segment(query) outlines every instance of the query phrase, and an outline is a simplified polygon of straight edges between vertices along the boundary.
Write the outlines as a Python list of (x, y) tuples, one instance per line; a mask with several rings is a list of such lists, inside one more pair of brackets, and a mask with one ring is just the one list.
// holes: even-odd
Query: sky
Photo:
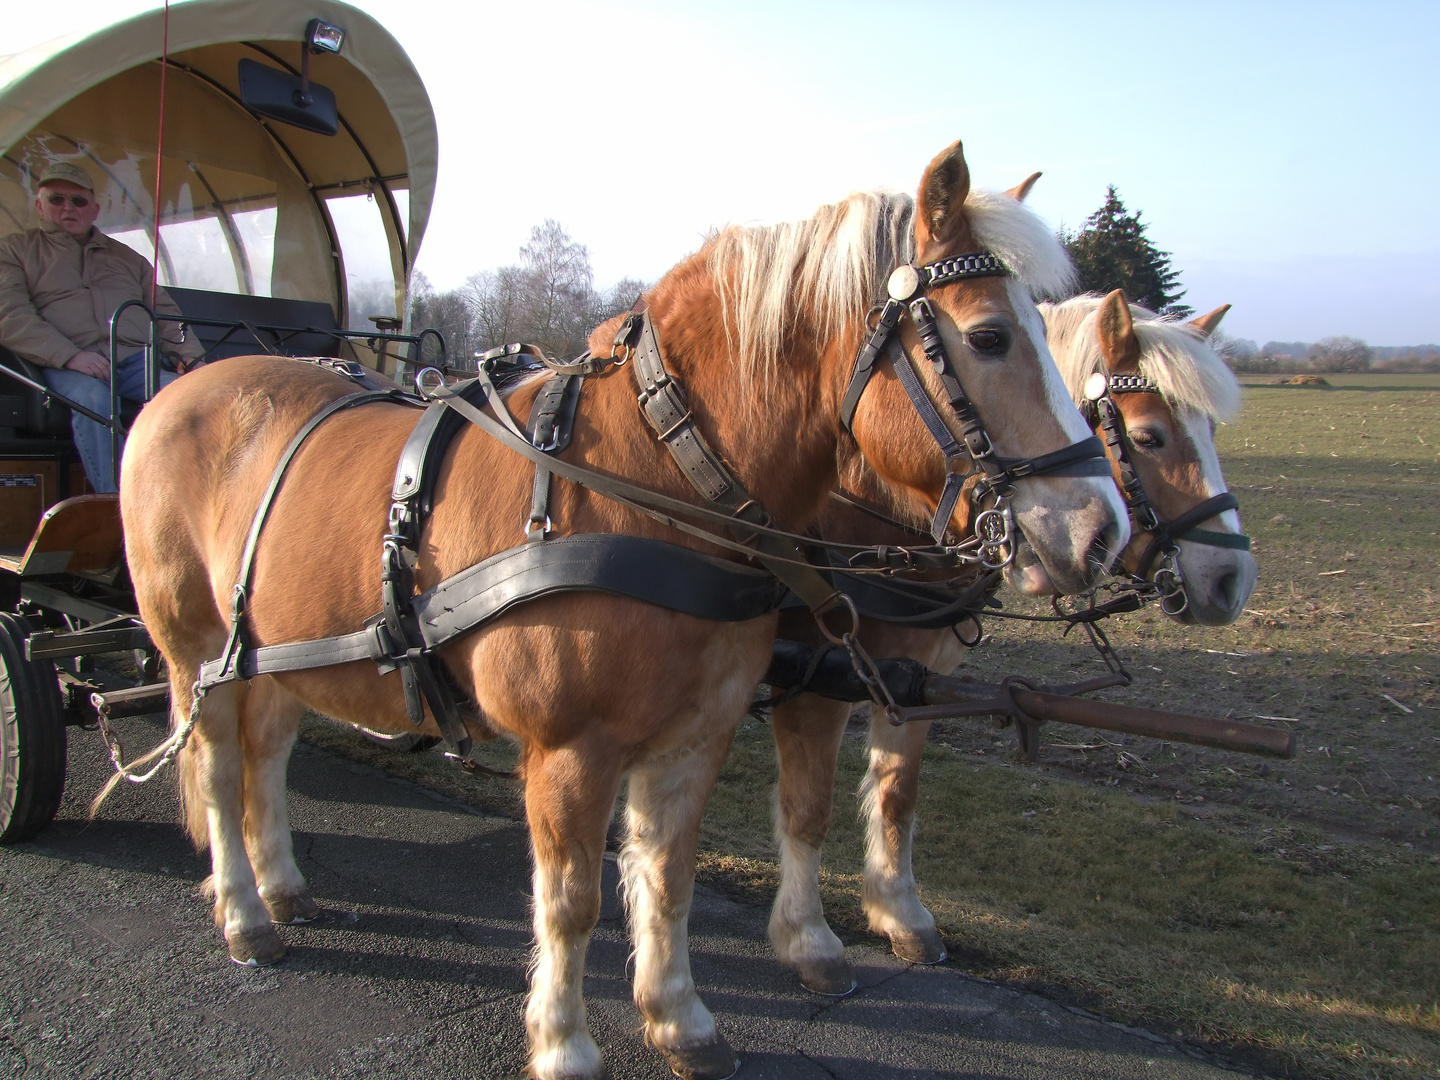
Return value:
[[(1186, 302), (1200, 312), (1231, 302), (1223, 331), (1259, 343), (1352, 335), (1378, 345), (1440, 343), (1440, 102), (1433, 71), (1440, 40), (1440, 4), (1429, 3), (983, 3), (910, 0), (745, 2), (664, 0), (519, 3), (358, 0), (401, 42), (427, 85), (440, 131), (440, 173), (434, 209), (417, 266), (440, 288), (454, 287), (470, 273), (513, 262), (531, 227), (551, 216), (589, 249), (597, 285), (661, 275), (719, 225), (796, 219), (852, 190), (885, 187), (913, 191), (927, 162), (954, 139), (962, 139), (975, 186), (1008, 189), (1036, 169), (1044, 172), (1028, 203), (1053, 226), (1079, 227), (1113, 184), (1180, 272)], [(67, 0), (63, 26), (39, 4), (6, 14), (5, 52), (157, 5), (140, 0)]]

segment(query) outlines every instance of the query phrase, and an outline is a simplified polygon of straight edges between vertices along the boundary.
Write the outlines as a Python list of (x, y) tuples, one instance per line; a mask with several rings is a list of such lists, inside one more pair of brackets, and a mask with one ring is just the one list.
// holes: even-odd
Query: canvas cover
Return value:
[[(369, 15), (334, 0), (193, 0), (170, 6), (160, 200), (160, 274), (162, 284), (330, 303), (352, 327), (368, 327), (367, 315), (403, 313), (406, 284), (428, 220), (436, 174), (438, 145), (431, 103), (417, 72), (395, 39)], [(71, 35), (0, 60), (0, 235), (31, 227), (37, 178), (52, 161), (71, 160), (90, 172), (101, 207), (98, 227), (152, 259), (164, 15), (156, 10), (92, 31)], [(339, 134), (329, 137), (254, 116), (239, 103), (238, 66), (243, 57), (283, 70), (298, 69), (308, 20), (319, 17), (348, 31), (342, 53), (311, 55), (309, 77), (335, 91), (341, 122)]]

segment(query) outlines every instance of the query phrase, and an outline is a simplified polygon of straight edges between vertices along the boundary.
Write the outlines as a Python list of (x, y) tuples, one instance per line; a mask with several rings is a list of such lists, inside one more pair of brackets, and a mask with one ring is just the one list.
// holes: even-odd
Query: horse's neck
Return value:
[(816, 521), (829, 491), (836, 486), (836, 453), (839, 427), (837, 358), (846, 345), (825, 349), (800, 327), (786, 341), (776, 373), (765, 380), (747, 380), (740, 362), (729, 353), (731, 336), (725, 332), (720, 302), (702, 262), (697, 258), (668, 277), (649, 297), (650, 310), (669, 372), (683, 386), (687, 401), (707, 439), (757, 501), (787, 527), (801, 530)]
[[(714, 290), (698, 257), (667, 277), (650, 295), (650, 309), (668, 371), (679, 383), (705, 437), (753, 497), (785, 528), (803, 531), (815, 522), (835, 482), (840, 388), (839, 355), (849, 344), (842, 343), (823, 354), (805, 339), (789, 345), (782, 356), (783, 372), (766, 391), (743, 383), (739, 367), (727, 353), (728, 342)], [(435, 519), (451, 542), (437, 557), (436, 573), (450, 573), (520, 539), (519, 525), (529, 507), (533, 471), (488, 436), (474, 429), (463, 432), (453, 455), (447, 490), (488, 493), (486, 498), (441, 499)], [(696, 491), (638, 411), (633, 373), (622, 367), (586, 380), (566, 460), (682, 500), (699, 501)], [(624, 532), (693, 545), (697, 542), (607, 499), (583, 497), (562, 484), (555, 487), (556, 526), (567, 532)], [(526, 385), (509, 402), (512, 413), (524, 422), (536, 390)]]

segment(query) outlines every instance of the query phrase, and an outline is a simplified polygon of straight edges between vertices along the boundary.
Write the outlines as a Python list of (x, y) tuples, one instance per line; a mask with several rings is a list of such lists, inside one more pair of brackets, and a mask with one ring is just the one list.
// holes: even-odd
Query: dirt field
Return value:
[[(1038, 764), (1016, 762), (1011, 735), (974, 720), (938, 724), (927, 764), (915, 872), (957, 962), (987, 977), (1035, 986), (1063, 1000), (1221, 1050), (1274, 1076), (1440, 1077), (1440, 610), (1440, 376), (1327, 376), (1332, 388), (1276, 387), (1251, 379), (1242, 418), (1217, 433), (1221, 457), (1260, 565), (1260, 582), (1240, 623), (1228, 628), (1182, 628), (1150, 612), (1110, 621), (1110, 634), (1138, 683), (1110, 698), (1215, 716), (1260, 717), (1297, 730), (1299, 756), (1285, 763), (1050, 725)], [(776, 770), (768, 728), (753, 719), (744, 726), (706, 817), (701, 874), (711, 884), (768, 903), (776, 876), (768, 810)], [(989, 622), (993, 640), (971, 654), (966, 669), (987, 678), (1012, 673), (1058, 682), (1099, 669), (1085, 646), (1061, 641), (1053, 628)], [(861, 851), (852, 798), (863, 763), (863, 727), (844, 749), (836, 825), (826, 849), (826, 907), (841, 933), (865, 933), (857, 898)], [(518, 813), (515, 793), (501, 782), (456, 776), (429, 756), (374, 752), (317, 720), (306, 735), (461, 794), (491, 809)]]

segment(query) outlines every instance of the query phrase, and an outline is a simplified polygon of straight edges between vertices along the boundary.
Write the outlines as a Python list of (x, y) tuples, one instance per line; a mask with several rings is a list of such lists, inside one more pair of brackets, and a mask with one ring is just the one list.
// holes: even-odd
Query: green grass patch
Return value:
[[(1440, 865), (1427, 857), (1392, 849), (1339, 851), (1318, 830), (1289, 830), (1285, 848), (1250, 842), (1192, 820), (1173, 804), (1142, 804), (1109, 790), (1092, 790), (1020, 765), (973, 764), (948, 746), (927, 749), (914, 867), (925, 898), (960, 963), (984, 977), (1027, 984), (1130, 1023), (1146, 1024), (1190, 1038), (1251, 1050), (1301, 1076), (1435, 1076), (1440, 1041)], [(705, 818), (701, 876), (721, 888), (768, 902), (778, 881), (768, 820), (753, 810), (767, 804), (776, 773), (768, 727), (752, 720), (742, 730)], [(852, 798), (865, 764), (861, 739), (845, 740), (836, 821), (827, 844), (823, 890), (832, 925), (855, 933), (865, 930), (858, 896), (864, 854)]]

